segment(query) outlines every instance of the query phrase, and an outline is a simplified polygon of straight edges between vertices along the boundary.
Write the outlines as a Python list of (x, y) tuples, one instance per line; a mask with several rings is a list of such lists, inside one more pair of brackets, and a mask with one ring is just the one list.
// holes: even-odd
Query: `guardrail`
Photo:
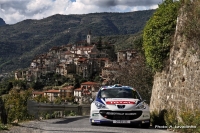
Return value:
[(69, 111), (73, 111), (75, 114), (84, 116), (85, 115), (89, 115), (90, 111), (90, 105), (73, 105), (61, 104), (61, 105), (49, 103), (37, 103), (37, 102), (32, 100), (28, 100), (27, 103), (27, 105), (28, 113), (36, 117), (37, 118), (39, 118), (39, 114), (43, 112), (56, 111), (62, 111), (60, 112)]

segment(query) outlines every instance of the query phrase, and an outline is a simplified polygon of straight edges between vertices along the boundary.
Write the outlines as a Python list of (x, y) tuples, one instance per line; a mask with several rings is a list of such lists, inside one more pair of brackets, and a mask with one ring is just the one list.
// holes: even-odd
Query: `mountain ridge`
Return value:
[(6, 25), (5, 21), (1, 18), (0, 19), (0, 26)]
[(22, 21), (12, 25), (6, 25), (0, 27), (0, 37), (1, 35), (0, 44), (0, 73), (15, 70), (19, 68), (24, 68), (28, 67), (30, 62), (35, 55), (43, 53), (48, 51), (51, 47), (64, 45), (78, 41), (86, 39), (86, 35), (90, 29), (92, 32), (92, 36), (97, 38), (101, 36), (126, 35), (135, 34), (142, 31), (144, 26), (146, 22), (151, 16), (155, 10), (146, 10), (144, 11), (140, 11), (124, 13), (94, 13), (79, 15), (62, 15), (58, 14), (39, 20), (32, 20), (30, 19)]

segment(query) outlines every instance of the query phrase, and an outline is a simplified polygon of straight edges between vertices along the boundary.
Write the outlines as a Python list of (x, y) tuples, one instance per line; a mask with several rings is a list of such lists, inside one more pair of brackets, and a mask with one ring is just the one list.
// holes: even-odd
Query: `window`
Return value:
[(129, 98), (140, 99), (140, 97), (137, 92), (138, 91), (131, 90), (133, 89), (121, 88), (113, 88), (111, 89), (106, 89), (99, 92), (99, 97), (106, 98)]
[(57, 97), (58, 95), (58, 93), (54, 93), (54, 97)]

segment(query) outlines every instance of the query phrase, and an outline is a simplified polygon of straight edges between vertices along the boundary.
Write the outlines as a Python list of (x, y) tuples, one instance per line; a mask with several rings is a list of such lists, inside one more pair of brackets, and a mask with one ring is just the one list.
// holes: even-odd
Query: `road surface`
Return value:
[(70, 117), (57, 119), (53, 119), (36, 121), (32, 121), (21, 123), (20, 122), (19, 126), (13, 127), (8, 131), (4, 131), (2, 132), (9, 133), (174, 133), (170, 131), (168, 131), (165, 129), (156, 129), (152, 127), (151, 127), (148, 129), (143, 129), (136, 126), (131, 126), (133, 127), (127, 126), (123, 126), (117, 125), (113, 126), (91, 126), (89, 122), (89, 117), (87, 116), (74, 116)]

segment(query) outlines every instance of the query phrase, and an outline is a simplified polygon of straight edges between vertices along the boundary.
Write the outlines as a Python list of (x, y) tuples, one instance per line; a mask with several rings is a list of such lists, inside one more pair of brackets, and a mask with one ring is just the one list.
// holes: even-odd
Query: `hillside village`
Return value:
[(129, 61), (137, 57), (137, 50), (122, 50), (115, 53), (115, 49), (114, 44), (109, 43), (102, 45), (101, 42), (96, 43), (92, 42), (92, 36), (91, 31), (89, 31), (86, 40), (77, 42), (73, 44), (69, 44), (61, 46), (54, 47), (50, 49), (47, 53), (36, 56), (35, 57), (30, 64), (30, 67), (25, 71), (15, 71), (15, 80), (25, 80), (28, 82), (36, 82), (39, 77), (48, 73), (55, 73), (69, 78), (73, 80), (74, 74), (80, 75), (84, 78), (93, 77), (97, 75), (102, 79), (101, 82), (95, 82), (89, 81), (81, 83), (80, 88), (74, 88), (73, 84), (64, 85), (55, 89), (52, 88), (48, 90), (44, 90), (41, 92), (37, 91), (33, 91), (33, 98), (39, 95), (48, 96), (49, 100), (52, 101), (59, 97), (64, 100), (67, 97), (74, 97), (75, 102), (78, 102), (79, 104), (87, 102), (89, 98), (94, 97), (99, 88), (100, 85), (104, 85), (113, 84), (119, 75), (119, 70), (123, 68), (124, 64), (125, 66), (128, 60)]

